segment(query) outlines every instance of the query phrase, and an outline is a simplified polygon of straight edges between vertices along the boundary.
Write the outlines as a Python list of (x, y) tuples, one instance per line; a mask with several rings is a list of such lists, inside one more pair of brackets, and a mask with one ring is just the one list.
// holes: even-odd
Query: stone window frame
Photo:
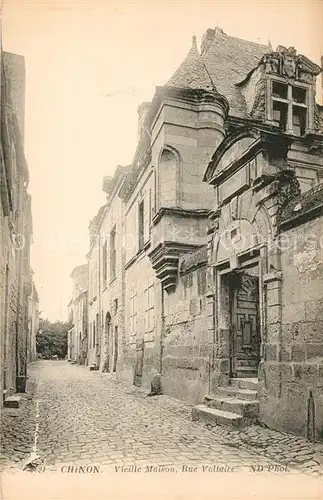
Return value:
[(145, 239), (145, 201), (144, 197), (141, 197), (138, 201), (138, 252), (140, 252), (144, 249)]
[[(266, 121), (272, 125), (277, 126), (276, 122), (273, 119), (273, 106), (274, 102), (280, 102), (287, 105), (287, 112), (286, 129), (282, 132), (298, 137), (304, 136), (296, 134), (293, 129), (293, 106), (297, 106), (306, 110), (306, 123), (304, 135), (314, 130), (314, 117), (313, 113), (314, 107), (314, 96), (312, 86), (309, 84), (295, 80), (287, 80), (283, 77), (271, 75), (267, 77), (267, 88), (266, 111)], [(287, 85), (287, 98), (273, 97), (272, 92), (274, 83), (279, 83)], [(293, 99), (292, 92), (294, 88), (303, 88), (306, 92), (306, 103), (299, 103)]]
[(207, 291), (207, 283), (206, 281), (207, 271), (206, 267), (202, 267), (202, 268), (197, 269), (197, 292), (198, 296), (205, 295)]
[[(153, 280), (148, 276), (147, 285), (144, 290), (144, 301), (145, 323), (145, 333), (150, 333), (154, 331), (155, 327), (155, 302), (154, 287), (155, 285)], [(152, 313), (153, 315), (152, 326), (150, 323), (150, 319)]]
[(104, 242), (102, 250), (102, 273), (103, 287), (104, 289), (107, 285), (108, 273), (108, 254), (107, 245), (108, 245), (107, 240), (107, 238)]
[(114, 280), (116, 278), (117, 274), (117, 261), (116, 257), (117, 253), (117, 236), (116, 225), (115, 223), (110, 232), (110, 282)]
[(183, 162), (180, 154), (178, 150), (172, 146), (168, 144), (164, 144), (160, 151), (158, 161), (158, 168), (156, 177), (157, 183), (158, 191), (155, 196), (156, 201), (156, 205), (155, 212), (157, 213), (161, 206), (161, 171), (162, 157), (164, 152), (170, 153), (174, 156), (176, 165), (175, 188), (175, 206), (179, 209), (182, 205), (182, 199), (183, 177)]
[(135, 341), (136, 331), (136, 323), (137, 311), (136, 307), (137, 297), (137, 292), (134, 288), (130, 293), (129, 304), (129, 333), (130, 341), (133, 342)]

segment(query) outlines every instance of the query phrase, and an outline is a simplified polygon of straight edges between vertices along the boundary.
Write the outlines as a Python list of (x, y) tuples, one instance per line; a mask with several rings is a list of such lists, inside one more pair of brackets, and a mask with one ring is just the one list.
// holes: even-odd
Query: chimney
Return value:
[(215, 38), (216, 29), (207, 29), (203, 36), (201, 46), (201, 55), (205, 54), (206, 53), (213, 42)]
[(102, 190), (108, 195), (109, 195), (111, 188), (112, 181), (112, 177), (110, 176), (105, 176), (103, 177), (102, 186)]
[(138, 134), (139, 138), (141, 136), (143, 132), (147, 131), (145, 128), (145, 123), (151, 106), (151, 102), (142, 102), (139, 106), (137, 110), (138, 114)]
[(95, 216), (94, 218), (90, 220), (88, 230), (89, 228), (89, 242), (90, 248), (94, 242), (96, 234), (97, 228), (97, 217)]

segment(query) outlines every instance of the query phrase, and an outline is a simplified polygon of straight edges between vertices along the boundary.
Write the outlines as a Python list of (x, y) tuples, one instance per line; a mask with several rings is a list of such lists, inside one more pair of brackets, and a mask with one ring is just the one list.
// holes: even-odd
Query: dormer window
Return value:
[(271, 87), (270, 92), (270, 98), (271, 104), (269, 107), (269, 119), (279, 127), (282, 131), (296, 136), (300, 136), (304, 135), (308, 126), (308, 92), (306, 87), (298, 85), (293, 85), (282, 81), (270, 80)]

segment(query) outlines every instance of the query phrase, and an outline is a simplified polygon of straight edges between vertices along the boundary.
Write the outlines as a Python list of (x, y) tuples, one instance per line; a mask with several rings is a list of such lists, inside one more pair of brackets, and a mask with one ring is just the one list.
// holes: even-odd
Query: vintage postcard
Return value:
[(3, 0), (1, 12), (0, 284), (1, 498), (8, 500), (38, 500), (251, 499), (318, 500), (322, 498), (323, 449), (323, 1), (213, 1)]

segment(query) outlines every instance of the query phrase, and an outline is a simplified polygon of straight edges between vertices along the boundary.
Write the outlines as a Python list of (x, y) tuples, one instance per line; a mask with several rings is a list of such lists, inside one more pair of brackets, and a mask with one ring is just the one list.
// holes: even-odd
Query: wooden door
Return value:
[(258, 369), (260, 346), (259, 319), (259, 281), (258, 277), (250, 274), (247, 271), (240, 274), (236, 283), (236, 287), (232, 289), (231, 340), (231, 369), (233, 377), (257, 377)]

